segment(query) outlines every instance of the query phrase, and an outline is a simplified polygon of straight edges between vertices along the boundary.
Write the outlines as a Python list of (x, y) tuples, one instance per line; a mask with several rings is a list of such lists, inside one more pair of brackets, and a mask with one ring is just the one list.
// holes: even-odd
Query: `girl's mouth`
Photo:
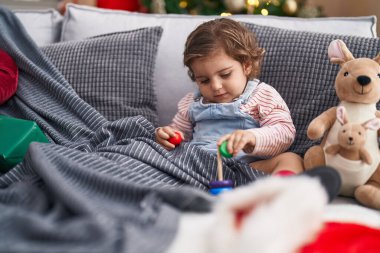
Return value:
[(224, 94), (220, 94), (213, 96), (216, 98), (222, 98), (228, 95), (227, 93), (222, 93)]

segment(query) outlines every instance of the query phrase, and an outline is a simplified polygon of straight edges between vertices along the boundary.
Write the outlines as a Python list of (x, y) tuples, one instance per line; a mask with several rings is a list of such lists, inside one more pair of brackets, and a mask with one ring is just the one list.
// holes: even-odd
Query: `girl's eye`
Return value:
[(345, 130), (341, 131), (344, 133), (347, 131)]
[(224, 78), (228, 78), (231, 74), (231, 72), (227, 73), (221, 74), (221, 77)]
[(380, 72), (378, 75), (379, 79), (380, 77)]
[(199, 82), (202, 84), (208, 84), (209, 83), (209, 79), (204, 79), (206, 80), (200, 80)]
[(348, 76), (348, 74), (350, 73), (346, 72), (345, 71), (344, 76)]

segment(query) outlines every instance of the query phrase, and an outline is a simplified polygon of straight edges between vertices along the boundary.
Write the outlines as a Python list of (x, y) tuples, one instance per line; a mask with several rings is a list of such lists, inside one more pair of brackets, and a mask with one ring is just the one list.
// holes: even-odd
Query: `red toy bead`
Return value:
[(291, 176), (296, 174), (295, 172), (288, 170), (282, 170), (277, 172), (273, 175), (280, 176)]
[(178, 132), (175, 132), (175, 136), (168, 139), (169, 142), (176, 146), (180, 144), (182, 141), (183, 140), (181, 136)]

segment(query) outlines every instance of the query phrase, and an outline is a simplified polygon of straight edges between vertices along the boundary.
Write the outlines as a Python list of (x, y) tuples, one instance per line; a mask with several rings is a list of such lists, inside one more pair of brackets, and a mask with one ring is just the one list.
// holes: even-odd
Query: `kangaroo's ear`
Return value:
[(341, 65), (348, 61), (353, 60), (354, 58), (352, 54), (347, 47), (345, 43), (341, 40), (338, 39), (331, 42), (328, 48), (328, 55), (331, 63), (333, 63)]
[(343, 125), (349, 122), (346, 112), (346, 110), (344, 106), (338, 106), (337, 109), (336, 113), (337, 115), (337, 119), (340, 124)]
[(373, 118), (375, 119), (371, 119), (367, 121), (362, 124), (365, 129), (376, 130), (380, 129), (380, 118)]
[(376, 61), (380, 66), (380, 51), (375, 58), (372, 60)]

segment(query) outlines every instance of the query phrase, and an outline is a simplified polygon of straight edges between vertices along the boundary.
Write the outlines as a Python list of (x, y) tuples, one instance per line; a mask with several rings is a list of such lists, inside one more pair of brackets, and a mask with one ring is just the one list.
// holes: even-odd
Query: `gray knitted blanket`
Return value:
[[(109, 122), (91, 106), (78, 97), (70, 85), (55, 67), (33, 42), (15, 16), (10, 11), (0, 7), (0, 47), (13, 57), (19, 68), (19, 87), (15, 96), (8, 102), (0, 107), (0, 114), (36, 121), (50, 139), (50, 144), (32, 143), (23, 162), (0, 177), (0, 252), (89, 252), (93, 253), (118, 252), (163, 252), (176, 234), (179, 215), (185, 212), (208, 212), (214, 201), (207, 192), (209, 180), (216, 180), (216, 160), (214, 156), (188, 144), (184, 144), (169, 153), (154, 141), (154, 126), (143, 117), (137, 116)], [(263, 174), (227, 158), (224, 162), (225, 177), (234, 180), (237, 186), (251, 182)]]

